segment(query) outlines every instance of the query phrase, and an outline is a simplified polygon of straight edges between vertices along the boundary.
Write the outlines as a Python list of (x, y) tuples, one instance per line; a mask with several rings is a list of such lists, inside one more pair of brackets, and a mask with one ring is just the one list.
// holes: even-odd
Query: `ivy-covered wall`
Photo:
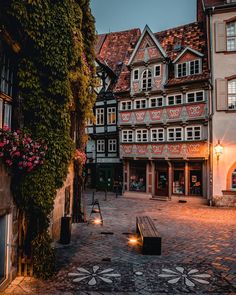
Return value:
[[(24, 246), (24, 251), (29, 255), (33, 255), (34, 271), (37, 276), (45, 278), (52, 273), (54, 261), (53, 251), (50, 247), (50, 239), (47, 232), (49, 221), (49, 215), (52, 210), (57, 189), (61, 187), (66, 177), (69, 165), (73, 159), (75, 147), (84, 148), (86, 137), (83, 130), (85, 122), (90, 114), (95, 98), (92, 91), (95, 70), (94, 65), (94, 54), (95, 32), (94, 18), (91, 14), (88, 0), (9, 0), (0, 2), (0, 15), (1, 23), (20, 46), (20, 50), (17, 55), (17, 82), (18, 94), (23, 100), (23, 109), (24, 127), (30, 130), (33, 139), (45, 142), (48, 148), (45, 163), (30, 173), (13, 173), (12, 188), (16, 203), (26, 216), (28, 223)], [(75, 112), (77, 137), (75, 145), (70, 136), (71, 124), (70, 117), (71, 111)]]

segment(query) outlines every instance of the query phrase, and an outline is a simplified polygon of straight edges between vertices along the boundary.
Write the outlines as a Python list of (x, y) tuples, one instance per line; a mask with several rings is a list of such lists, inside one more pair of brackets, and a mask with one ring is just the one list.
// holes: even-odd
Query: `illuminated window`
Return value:
[(116, 107), (109, 107), (107, 110), (107, 121), (108, 125), (115, 124), (116, 124)]
[(104, 108), (97, 108), (96, 111), (96, 124), (99, 125), (104, 125)]

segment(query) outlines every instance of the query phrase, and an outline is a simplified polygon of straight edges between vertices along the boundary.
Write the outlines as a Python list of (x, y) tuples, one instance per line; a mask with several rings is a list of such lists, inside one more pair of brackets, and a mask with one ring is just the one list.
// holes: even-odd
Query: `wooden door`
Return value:
[(158, 196), (168, 196), (168, 169), (164, 169), (166, 170), (157, 170), (156, 173), (156, 189), (155, 194)]

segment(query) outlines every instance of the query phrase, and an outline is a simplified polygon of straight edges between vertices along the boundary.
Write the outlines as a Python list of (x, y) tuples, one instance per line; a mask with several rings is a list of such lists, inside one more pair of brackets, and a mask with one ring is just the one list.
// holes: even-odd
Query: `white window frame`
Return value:
[[(183, 127), (179, 127), (179, 126), (177, 127), (168, 127), (167, 130), (167, 140), (168, 142), (172, 142), (179, 141), (177, 142), (183, 141)], [(181, 132), (181, 139), (177, 138), (176, 133), (177, 133), (177, 129), (179, 133), (179, 128)], [(170, 130), (173, 130), (174, 134), (174, 135), (173, 139), (170, 139)]]
[[(198, 75), (202, 73), (202, 60), (203, 59), (200, 58), (196, 59), (189, 61), (181, 63), (177, 63), (175, 66), (175, 76), (176, 78), (180, 78), (194, 75)], [(190, 74), (190, 63), (193, 62), (197, 62), (195, 61), (199, 61), (199, 71), (198, 73)], [(179, 66), (183, 67), (183, 64), (186, 64), (186, 75), (179, 75), (179, 71), (178, 70)], [(181, 72), (183, 71), (181, 68)]]
[[(148, 91), (152, 89), (152, 73), (150, 69), (145, 69), (142, 74), (141, 84), (142, 86), (142, 91)], [(146, 87), (144, 87), (144, 86), (144, 81), (146, 85)], [(144, 77), (144, 75), (146, 72), (146, 77)]]
[[(133, 72), (133, 81), (138, 81), (139, 79), (139, 69), (134, 69)], [(138, 78), (135, 78), (135, 73), (138, 73)]]
[[(154, 66), (154, 77), (161, 77), (161, 64), (158, 64)], [(156, 75), (156, 69), (158, 66), (160, 74), (158, 75)]]
[[(152, 128), (151, 130), (150, 128), (151, 136), (151, 142), (164, 142), (165, 140), (165, 132), (164, 128)], [(164, 134), (163, 135), (163, 139), (161, 140), (159, 136), (160, 133)], [(154, 133), (158, 134), (156, 136), (156, 140), (153, 135)]]
[[(136, 129), (135, 132), (135, 138), (136, 142), (148, 142), (148, 130), (146, 129)], [(145, 136), (146, 134), (145, 138), (146, 137), (144, 140), (144, 134)], [(140, 139), (138, 138), (139, 136), (140, 134)]]
[(117, 152), (117, 139), (109, 139), (108, 142), (108, 152)]
[(100, 153), (104, 153), (105, 151), (105, 140), (103, 139), (101, 140), (97, 140), (97, 152)]
[[(167, 105), (169, 106), (173, 106), (183, 104), (183, 95), (180, 93), (176, 93), (178, 94), (172, 94), (167, 96)], [(174, 97), (174, 104), (169, 104), (169, 99), (170, 97)], [(181, 96), (181, 102), (179, 103), (177, 103), (177, 96)]]
[(96, 125), (104, 125), (105, 121), (104, 123), (105, 120), (104, 119), (104, 108), (96, 108)]
[[(236, 51), (236, 21), (233, 21), (226, 24), (226, 44), (227, 50), (228, 52), (235, 51)], [(233, 26), (234, 28), (234, 32), (233, 34), (229, 34), (229, 26)], [(234, 42), (234, 47), (229, 46), (229, 40), (233, 40)]]
[(134, 132), (133, 130), (128, 129), (126, 130), (122, 130), (122, 142), (124, 143), (133, 142)]
[[(200, 125), (196, 125), (192, 126), (187, 126), (185, 129), (185, 139), (186, 141), (190, 141), (201, 140), (202, 138), (202, 126)], [(192, 134), (192, 138), (189, 138), (188, 135), (188, 130), (191, 129)], [(197, 137), (195, 133), (197, 132), (200, 132), (200, 135), (198, 136)], [(195, 130), (198, 128), (200, 128), (200, 130)]]
[[(205, 91), (203, 90), (197, 90), (199, 91), (195, 91), (187, 92), (186, 95), (186, 102), (189, 103), (197, 103), (204, 102), (205, 100)], [(197, 93), (201, 93), (199, 92), (203, 93), (203, 100), (199, 100), (198, 102), (197, 98)], [(194, 94), (194, 101), (190, 102), (189, 101), (188, 95), (190, 94)]]
[[(134, 101), (134, 109), (143, 109), (147, 108), (147, 100), (145, 99), (137, 99), (135, 100)], [(140, 104), (140, 107), (137, 107), (137, 102), (141, 103)], [(145, 102), (145, 107), (142, 106), (142, 103)]]
[[(121, 101), (120, 104), (120, 109), (121, 111), (132, 110), (132, 101), (131, 100), (127, 100), (125, 101)], [(128, 108), (129, 102), (130, 104), (130, 108)]]
[[(107, 125), (115, 125), (117, 120), (116, 117), (116, 107), (108, 107), (107, 110)], [(112, 122), (110, 121), (112, 113), (113, 114), (115, 114), (115, 122)]]
[[(163, 107), (164, 105), (164, 101), (163, 97), (151, 97), (149, 100), (149, 107), (152, 108)], [(162, 104), (159, 106), (157, 102), (159, 101), (157, 100), (160, 100), (161, 98)], [(152, 99), (154, 101), (155, 99), (155, 106), (152, 106)]]
[[(231, 110), (236, 110), (236, 84), (236, 79), (232, 79), (234, 80), (229, 80), (228, 83), (228, 109)], [(234, 107), (233, 104), (232, 105), (233, 107), (230, 107), (230, 100), (234, 100), (235, 102)], [(231, 93), (231, 88), (230, 84), (235, 84), (235, 85), (232, 85), (232, 91)]]

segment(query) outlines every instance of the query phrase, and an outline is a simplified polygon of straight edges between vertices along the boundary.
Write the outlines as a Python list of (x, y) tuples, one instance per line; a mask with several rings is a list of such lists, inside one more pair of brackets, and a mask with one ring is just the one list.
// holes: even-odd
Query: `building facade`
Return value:
[(95, 90), (97, 95), (96, 103), (93, 110), (94, 114), (94, 121), (90, 120), (86, 129), (89, 139), (86, 150), (87, 156), (86, 174), (87, 178), (86, 185), (97, 190), (105, 190), (112, 191), (121, 186), (123, 177), (122, 162), (120, 157), (119, 142), (119, 132), (117, 127), (118, 119), (118, 106), (116, 97), (114, 94), (114, 89), (120, 78), (121, 71), (124, 63), (127, 57), (127, 53), (131, 43), (137, 40), (137, 36), (141, 33), (136, 29), (128, 31), (99, 35), (96, 51), (97, 55), (96, 67), (97, 73), (97, 86)]
[(198, 18), (204, 16), (203, 20), (205, 24), (209, 42), (208, 46), (209, 52), (211, 71), (211, 83), (213, 87), (212, 92), (211, 112), (212, 116), (211, 137), (212, 147), (210, 180), (212, 185), (211, 190), (212, 198), (214, 204), (224, 206), (236, 206), (236, 134), (234, 129), (236, 125), (236, 0), (218, 1), (206, 0), (199, 4), (199, 13)]
[(118, 123), (120, 131), (120, 155), (123, 161), (124, 169), (124, 191), (129, 192), (140, 192), (145, 193), (149, 196), (200, 196), (205, 198), (209, 197), (209, 188), (207, 178), (209, 171), (209, 78), (205, 32), (201, 23), (194, 23), (154, 34), (147, 25), (136, 45), (123, 69), (122, 75), (116, 86), (115, 90), (119, 103), (119, 114)]
[[(9, 172), (0, 160), (0, 291), (16, 276), (17, 270), (17, 254), (18, 232), (18, 212), (14, 203), (10, 187), (11, 181), (11, 177)], [(11, 127), (12, 121), (12, 104), (14, 103), (15, 93), (15, 75), (14, 66), (15, 54), (13, 50), (6, 44), (5, 39), (7, 33), (3, 29), (0, 33), (0, 128), (6, 126)]]

